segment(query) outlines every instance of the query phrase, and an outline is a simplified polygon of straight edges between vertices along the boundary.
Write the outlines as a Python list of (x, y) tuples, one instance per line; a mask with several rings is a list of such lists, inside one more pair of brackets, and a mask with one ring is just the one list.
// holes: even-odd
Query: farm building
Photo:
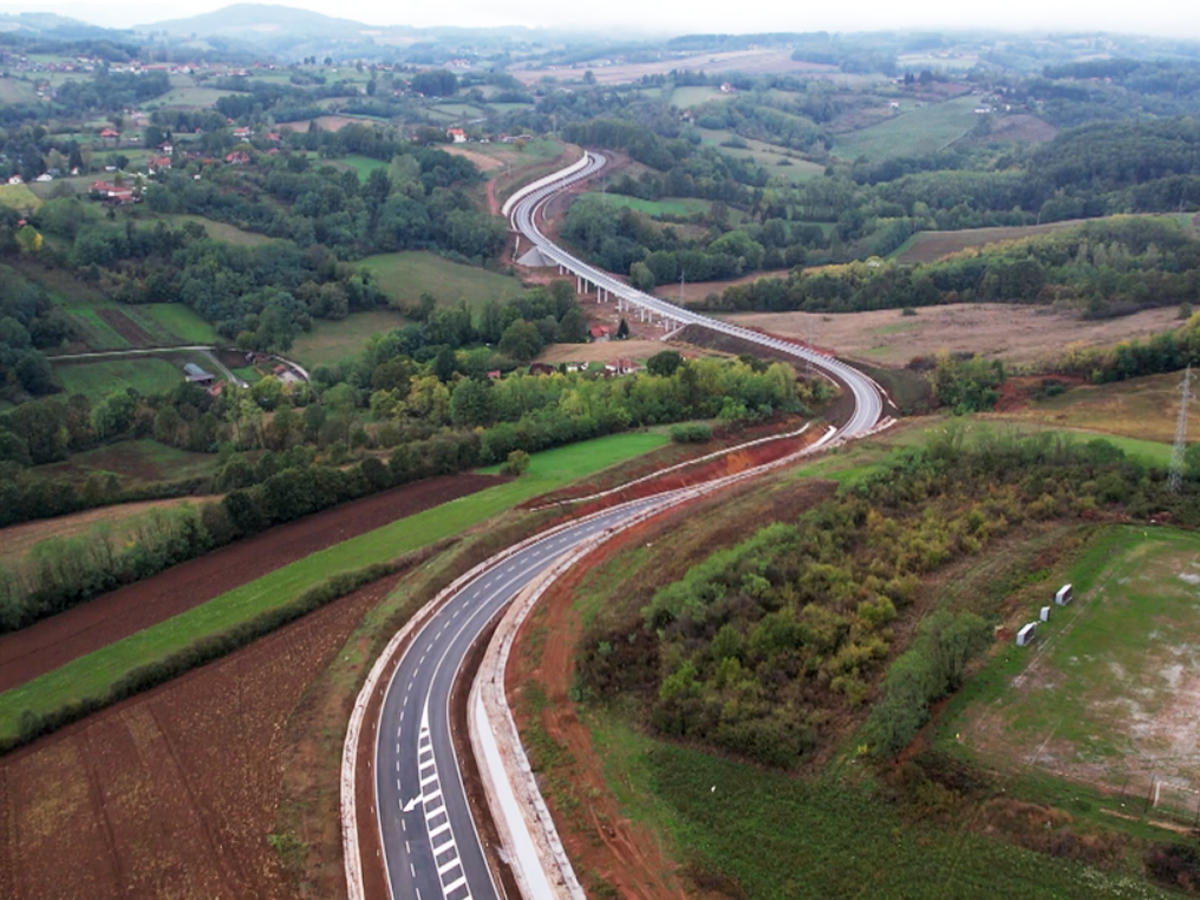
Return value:
[(203, 385), (210, 385), (215, 381), (215, 377), (196, 364), (192, 363), (187, 363), (183, 366), (185, 373), (185, 377), (188, 382)]

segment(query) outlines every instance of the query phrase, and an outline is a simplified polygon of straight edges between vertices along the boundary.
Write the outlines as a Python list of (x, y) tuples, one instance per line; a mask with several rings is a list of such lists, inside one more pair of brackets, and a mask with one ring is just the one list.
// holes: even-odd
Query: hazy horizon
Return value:
[[(374, 26), (459, 27), (522, 26), (600, 32), (607, 36), (637, 38), (676, 34), (828, 31), (845, 33), (890, 30), (929, 30), (950, 32), (984, 28), (1016, 33), (1028, 32), (1083, 33), (1105, 32), (1200, 40), (1200, 8), (1182, 9), (1159, 2), (1134, 7), (1110, 2), (1057, 6), (1021, 0), (1000, 7), (942, 3), (924, 4), (920, 9), (872, 0), (849, 7), (814, 7), (801, 10), (769, 6), (751, 9), (706, 0), (689, 6), (686, 20), (672, 6), (652, 7), (629, 0), (613, 0), (601, 7), (587, 7), (582, 11), (570, 5), (537, 0), (521, 5), (517, 14), (510, 7), (473, 0), (460, 0), (452, 14), (435, 4), (404, 8), (372, 1), (351, 5), (324, 0), (298, 0), (289, 3), (269, 4), (309, 10)], [(147, 0), (108, 3), (68, 0), (32, 5), (0, 1), (0, 13), (53, 12), (105, 27), (124, 28), (195, 16), (231, 5), (223, 0), (205, 0), (170, 10)]]

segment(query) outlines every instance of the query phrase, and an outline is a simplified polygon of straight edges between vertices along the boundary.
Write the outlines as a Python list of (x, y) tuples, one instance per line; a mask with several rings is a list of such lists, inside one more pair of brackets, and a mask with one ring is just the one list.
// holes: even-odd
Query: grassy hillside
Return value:
[(358, 352), (370, 337), (403, 326), (408, 321), (394, 309), (354, 313), (340, 321), (319, 320), (314, 322), (312, 332), (300, 334), (287, 356), (308, 367), (336, 362)]
[(523, 289), (517, 279), (477, 267), (456, 263), (432, 253), (420, 251), (405, 251), (368, 257), (361, 262), (378, 277), (381, 289), (397, 304), (414, 304), (424, 292), (431, 294), (443, 305), (455, 305), (465, 299), (474, 309), (490, 299), (505, 300), (519, 295)]
[(979, 118), (973, 111), (977, 103), (976, 98), (968, 96), (925, 106), (902, 113), (878, 124), (838, 137), (833, 150), (834, 154), (842, 159), (853, 160), (861, 156), (873, 161), (897, 157), (926, 155), (943, 148), (964, 135), (974, 127)]

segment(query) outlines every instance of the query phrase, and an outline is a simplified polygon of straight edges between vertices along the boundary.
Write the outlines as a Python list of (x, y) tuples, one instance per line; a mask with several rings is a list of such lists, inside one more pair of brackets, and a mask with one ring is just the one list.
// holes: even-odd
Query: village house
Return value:
[(589, 330), (589, 337), (591, 342), (598, 342), (609, 341), (611, 334), (611, 329), (607, 326), (602, 325), (592, 326)]
[(609, 361), (605, 365), (605, 373), (608, 375), (623, 375), (630, 374), (637, 371), (638, 367), (630, 358), (617, 358)]
[(461, 143), (465, 143), (467, 140), (467, 136), (464, 130), (460, 128), (449, 128), (446, 133), (449, 138), (456, 144)]

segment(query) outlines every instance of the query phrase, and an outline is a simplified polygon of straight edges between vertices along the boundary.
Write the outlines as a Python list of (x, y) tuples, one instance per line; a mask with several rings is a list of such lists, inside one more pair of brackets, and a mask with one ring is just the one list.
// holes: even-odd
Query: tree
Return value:
[(663, 350), (648, 359), (646, 365), (647, 370), (650, 374), (663, 377), (671, 377), (683, 363), (683, 357), (678, 351), (670, 350)]
[(516, 320), (505, 329), (498, 346), (501, 353), (521, 362), (529, 362), (541, 351), (543, 344), (541, 334), (533, 323), (523, 320)]
[(622, 317), (620, 320), (616, 335), (616, 339), (621, 340), (625, 340), (629, 338), (630, 334), (630, 330), (626, 320)]

